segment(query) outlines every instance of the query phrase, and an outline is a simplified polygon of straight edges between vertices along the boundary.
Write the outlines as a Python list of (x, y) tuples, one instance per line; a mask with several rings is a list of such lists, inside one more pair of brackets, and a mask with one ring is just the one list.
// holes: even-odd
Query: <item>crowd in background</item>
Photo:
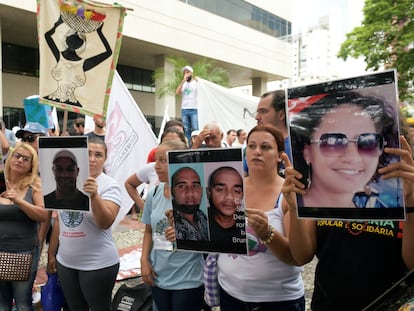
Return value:
[[(274, 91), (261, 95), (256, 114), (257, 125), (249, 132), (245, 129), (223, 129), (219, 123), (212, 121), (198, 129), (196, 104), (187, 102), (183, 110), (183, 123), (176, 120), (167, 122), (159, 145), (148, 154), (148, 163), (130, 174), (123, 186), (104, 174), (104, 165), (107, 154), (105, 142), (105, 121), (101, 118), (94, 118), (95, 129), (85, 135), (85, 120), (81, 117), (74, 120), (73, 125), (63, 134), (56, 128), (49, 131), (36, 122), (30, 122), (14, 133), (1, 123), (0, 139), (6, 175), (4, 189), (0, 196), (0, 250), (30, 252), (35, 254), (31, 277), (25, 282), (0, 282), (0, 305), (2, 310), (11, 310), (13, 300), (19, 310), (32, 310), (31, 293), (40, 250), (48, 239), (48, 273), (58, 273), (66, 299), (65, 310), (110, 310), (111, 293), (119, 266), (119, 259), (110, 229), (121, 206), (120, 187), (124, 186), (135, 204), (131, 207), (131, 217), (145, 224), (141, 269), (144, 282), (151, 286), (155, 310), (199, 310), (210, 307), (224, 310), (305, 310), (304, 284), (301, 275), (302, 267), (316, 256), (318, 260), (312, 304), (312, 310), (361, 310), (414, 267), (414, 215), (414, 163), (410, 144), (412, 138), (401, 136), (399, 143), (387, 145), (384, 141), (387, 130), (377, 118), (366, 112), (372, 98), (365, 97), (366, 103), (340, 94), (333, 95), (329, 105), (324, 101), (325, 114), (316, 120), (301, 149), (294, 148), (296, 153), (300, 151), (305, 164), (313, 170), (306, 178), (291, 164), (292, 152), (285, 108), (285, 91)], [(244, 195), (248, 221), (247, 231), (250, 236), (247, 255), (218, 253), (211, 254), (171, 251), (170, 246), (178, 239), (172, 219), (179, 217), (191, 236), (204, 237), (200, 212), (200, 179), (193, 171), (170, 184), (168, 177), (167, 151), (191, 148), (236, 148), (243, 149), (244, 176), (239, 176), (227, 167), (226, 174), (213, 175), (207, 192), (210, 205), (216, 207), (216, 225), (225, 230), (233, 230), (234, 222), (230, 221), (237, 208), (235, 202)], [(298, 204), (311, 202), (314, 206), (323, 206), (324, 199), (332, 199), (339, 204), (350, 204), (355, 188), (347, 194), (347, 183), (353, 174), (351, 185), (361, 188), (378, 173), (384, 179), (399, 177), (403, 183), (407, 214), (406, 221), (390, 221), (393, 236), (385, 236), (362, 230), (350, 232), (349, 227), (336, 228), (321, 225), (317, 220), (297, 218)], [(88, 135), (90, 177), (80, 187), (91, 199), (91, 212), (59, 211), (53, 215), (45, 211), (38, 166), (38, 136)], [(190, 66), (183, 67), (183, 81), (177, 89), (179, 95), (186, 86), (195, 91), (197, 80)], [(398, 162), (382, 163), (380, 157), (382, 153), (401, 157)], [(357, 124), (350, 129), (346, 120), (358, 116)], [(206, 268), (212, 268), (212, 278), (205, 278)], [(180, 213), (169, 213), (173, 202)], [(143, 193), (138, 193), (137, 186), (147, 185)], [(226, 199), (229, 217), (221, 206)], [(73, 236), (75, 227), (83, 234)], [(76, 161), (72, 160), (70, 164), (76, 171)], [(26, 236), (22, 245), (21, 231)], [(369, 139), (370, 146), (361, 144)]]

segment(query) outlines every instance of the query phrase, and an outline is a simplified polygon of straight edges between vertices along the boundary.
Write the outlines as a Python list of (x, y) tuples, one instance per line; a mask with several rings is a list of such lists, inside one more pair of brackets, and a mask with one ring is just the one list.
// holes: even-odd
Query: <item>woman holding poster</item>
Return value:
[(281, 191), (284, 179), (278, 175), (278, 166), (283, 161), (288, 161), (288, 157), (284, 151), (284, 140), (280, 131), (270, 125), (258, 126), (252, 129), (247, 138), (246, 158), (249, 169), (249, 176), (244, 179), (244, 188), (246, 212), (248, 219), (247, 235), (249, 240), (249, 255), (221, 254), (217, 258), (218, 282), (220, 286), (220, 306), (222, 311), (233, 310), (291, 310), (300, 311), (305, 310), (304, 287), (301, 275), (301, 268), (296, 266), (296, 262), (291, 254), (286, 228), (289, 218), (288, 210), (282, 207), (282, 196)]
[(114, 286), (119, 268), (119, 255), (112, 234), (112, 227), (121, 206), (121, 188), (115, 180), (103, 172), (105, 162), (107, 158), (107, 147), (103, 140), (98, 138), (92, 138), (88, 140), (89, 174), (83, 185), (83, 191), (90, 196), (90, 211), (59, 210), (57, 218), (53, 225), (52, 233), (49, 245), (47, 269), (48, 273), (58, 273), (59, 278), (66, 301), (70, 310), (111, 310), (112, 290)]
[(315, 278), (315, 286), (312, 299), (312, 310), (318, 311), (325, 310), (361, 310), (388, 289), (408, 271), (414, 269), (414, 230), (414, 214), (412, 213), (414, 204), (414, 161), (412, 157), (411, 149), (405, 138), (401, 137), (402, 148), (385, 148), (385, 153), (401, 156), (401, 161), (379, 169), (383, 179), (402, 177), (408, 214), (405, 222), (390, 221), (356, 222), (298, 219), (297, 214), (296, 194), (305, 195), (304, 185), (299, 181), (300, 173), (289, 166), (286, 170), (286, 176), (283, 193), (291, 212), (289, 239), (292, 255), (302, 264), (309, 263), (316, 254), (318, 261)]
[(161, 183), (149, 191), (145, 203), (142, 218), (145, 228), (142, 247), (141, 264), (141, 272), (143, 281), (151, 287), (154, 302), (156, 309), (162, 311), (166, 310), (175, 311), (187, 310), (192, 311), (200, 311), (203, 299), (203, 266), (204, 262), (202, 253), (176, 251), (171, 240), (175, 240), (175, 233), (170, 221), (167, 217), (166, 211), (172, 211), (171, 188), (168, 178), (168, 151), (187, 149), (186, 143), (176, 140), (169, 140), (160, 144), (157, 148), (156, 154), (155, 169)]
[[(301, 264), (306, 264), (316, 255), (318, 259), (311, 308), (316, 311), (327, 310), (362, 310), (414, 267), (414, 215), (408, 212), (405, 223), (391, 220), (359, 221), (300, 219), (300, 212), (313, 206), (321, 206), (323, 210), (331, 206), (333, 210), (350, 205), (349, 211), (368, 210), (374, 211), (393, 210), (397, 208), (356, 208), (354, 194), (359, 191), (368, 191), (365, 186), (383, 185), (392, 180), (401, 180), (406, 205), (410, 211), (414, 205), (414, 164), (410, 146), (402, 135), (399, 142), (395, 140), (396, 124), (389, 116), (392, 109), (386, 109), (383, 102), (372, 96), (362, 95), (360, 91), (334, 92), (303, 109), (291, 122), (295, 126), (291, 129), (297, 142), (299, 137), (303, 137), (303, 162), (308, 161), (311, 176), (299, 170), (294, 154), (294, 169), (288, 162), (285, 182), (282, 190), (290, 212), (289, 242), (293, 257)], [(300, 210), (300, 204), (305, 204), (304, 208)], [(398, 207), (404, 211), (402, 203)], [(397, 199), (390, 196), (390, 201)]]

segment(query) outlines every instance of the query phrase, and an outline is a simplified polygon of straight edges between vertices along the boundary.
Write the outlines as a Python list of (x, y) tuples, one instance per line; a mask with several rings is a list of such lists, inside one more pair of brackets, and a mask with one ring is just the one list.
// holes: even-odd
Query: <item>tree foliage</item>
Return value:
[(346, 35), (347, 39), (342, 44), (338, 56), (345, 60), (349, 57), (357, 58), (363, 57), (367, 65), (366, 69), (377, 70), (392, 68), (397, 69), (400, 100), (404, 100), (412, 102), (413, 98), (414, 62), (414, 0), (366, 0), (365, 5), (363, 10), (364, 18), (361, 26), (355, 27), (351, 32)]
[(189, 65), (193, 68), (195, 76), (196, 76), (228, 88), (229, 83), (229, 79), (227, 71), (220, 67), (216, 66), (214, 62), (205, 58), (200, 59), (192, 64), (185, 58), (169, 56), (165, 59), (175, 67), (173, 73), (166, 73), (163, 68), (156, 68), (153, 77), (155, 81), (160, 81), (159, 85), (156, 86), (156, 95), (161, 98), (167, 95), (175, 95), (175, 90), (183, 78), (183, 74), (181, 70), (184, 66)]

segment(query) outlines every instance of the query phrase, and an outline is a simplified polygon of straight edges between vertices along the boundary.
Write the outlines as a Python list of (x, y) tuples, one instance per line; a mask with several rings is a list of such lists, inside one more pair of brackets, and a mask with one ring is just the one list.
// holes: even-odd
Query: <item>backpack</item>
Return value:
[(150, 287), (143, 283), (141, 278), (140, 283), (136, 285), (132, 285), (124, 284), (120, 286), (115, 295), (112, 301), (112, 311), (152, 311), (152, 306), (153, 302), (152, 295)]

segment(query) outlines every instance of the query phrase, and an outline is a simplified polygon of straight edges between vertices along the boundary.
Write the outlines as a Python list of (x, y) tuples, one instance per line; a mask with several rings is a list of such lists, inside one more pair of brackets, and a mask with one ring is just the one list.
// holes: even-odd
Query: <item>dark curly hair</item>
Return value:
[[(311, 138), (314, 131), (320, 124), (322, 119), (327, 112), (333, 108), (346, 104), (351, 104), (359, 107), (368, 114), (374, 123), (377, 133), (382, 134), (387, 147), (395, 148), (399, 147), (399, 138), (395, 136), (397, 129), (397, 122), (395, 122), (396, 113), (390, 105), (385, 106), (385, 101), (379, 97), (363, 95), (356, 91), (344, 91), (331, 93), (314, 103), (305, 108), (290, 120), (292, 151), (294, 161), (295, 169), (301, 172), (304, 176), (303, 180), (307, 180), (309, 168), (303, 156), (303, 151), (306, 144), (310, 144)], [(389, 164), (391, 158), (383, 152), (379, 159), (378, 169)], [(377, 180), (379, 176), (376, 172), (371, 181)]]

